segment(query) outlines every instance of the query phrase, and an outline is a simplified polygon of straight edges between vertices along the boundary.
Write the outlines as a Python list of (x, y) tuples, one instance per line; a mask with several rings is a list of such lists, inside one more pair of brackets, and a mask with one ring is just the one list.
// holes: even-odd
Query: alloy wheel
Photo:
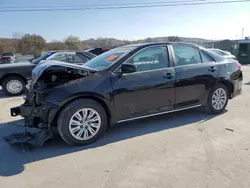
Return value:
[(69, 122), (69, 129), (70, 133), (75, 139), (80, 140), (88, 140), (95, 136), (98, 132), (101, 126), (101, 117), (99, 113), (95, 110), (91, 108), (84, 108), (80, 110), (79, 110), (75, 113), (74, 113)]
[(13, 94), (16, 94), (22, 91), (23, 87), (22, 83), (18, 80), (11, 80), (7, 83), (6, 87), (7, 91)]
[(219, 111), (220, 110), (226, 105), (227, 99), (227, 95), (226, 91), (222, 88), (218, 88), (213, 94), (212, 99), (212, 105), (214, 109)]

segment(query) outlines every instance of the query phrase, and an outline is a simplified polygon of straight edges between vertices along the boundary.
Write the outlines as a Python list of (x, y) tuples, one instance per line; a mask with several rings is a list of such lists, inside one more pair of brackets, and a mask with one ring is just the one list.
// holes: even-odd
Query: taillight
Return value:
[(232, 58), (235, 60), (237, 60), (237, 58), (235, 57)]
[(240, 71), (242, 66), (240, 63), (239, 64), (238, 62), (238, 67)]

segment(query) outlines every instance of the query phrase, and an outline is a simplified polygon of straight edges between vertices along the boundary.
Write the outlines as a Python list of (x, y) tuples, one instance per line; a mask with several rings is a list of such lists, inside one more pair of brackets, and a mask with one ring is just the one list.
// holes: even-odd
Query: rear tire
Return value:
[(222, 84), (216, 84), (212, 89), (209, 94), (206, 107), (206, 111), (209, 113), (214, 114), (218, 114), (224, 111), (227, 106), (228, 102), (228, 99), (229, 95), (228, 90), (226, 86)]
[(87, 99), (77, 99), (64, 107), (61, 112), (58, 119), (58, 131), (63, 140), (70, 145), (74, 145), (78, 146), (87, 145), (92, 143), (99, 139), (105, 132), (107, 128), (107, 115), (103, 107), (97, 102), (93, 100)]
[(6, 78), (2, 81), (2, 87), (3, 91), (6, 96), (18, 96), (24, 93), (25, 92), (25, 88), (26, 84), (24, 80), (19, 76), (10, 76)]

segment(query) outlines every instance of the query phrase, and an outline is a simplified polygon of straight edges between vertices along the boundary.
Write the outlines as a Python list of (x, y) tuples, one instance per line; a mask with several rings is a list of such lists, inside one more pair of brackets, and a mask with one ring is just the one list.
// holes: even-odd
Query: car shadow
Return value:
[(57, 134), (54, 139), (48, 142), (41, 148), (36, 148), (24, 153), (20, 147), (14, 147), (7, 144), (3, 139), (3, 137), (14, 133), (19, 133), (25, 130), (23, 126), (22, 128), (20, 121), (10, 122), (7, 124), (0, 124), (0, 176), (11, 176), (22, 173), (25, 169), (25, 165), (30, 163), (42, 160), (56, 157), (76, 152), (84, 152), (85, 150), (92, 149), (118, 142), (153, 133), (161, 132), (166, 130), (183, 126), (187, 126), (193, 123), (201, 123), (209, 120), (217, 116), (214, 115), (209, 115), (197, 109), (186, 111), (154, 117), (142, 120), (125, 123), (117, 125), (107, 131), (103, 138), (98, 141), (97, 142), (87, 146), (78, 147), (74, 147), (67, 145)]

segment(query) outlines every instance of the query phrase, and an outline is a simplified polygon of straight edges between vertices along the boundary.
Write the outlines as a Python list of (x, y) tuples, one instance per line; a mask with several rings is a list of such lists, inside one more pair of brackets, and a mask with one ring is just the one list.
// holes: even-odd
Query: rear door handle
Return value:
[(216, 71), (216, 67), (211, 67), (210, 66), (209, 71), (214, 72)]
[(176, 74), (169, 73), (165, 73), (163, 77), (164, 78), (170, 79), (174, 77), (175, 75)]

